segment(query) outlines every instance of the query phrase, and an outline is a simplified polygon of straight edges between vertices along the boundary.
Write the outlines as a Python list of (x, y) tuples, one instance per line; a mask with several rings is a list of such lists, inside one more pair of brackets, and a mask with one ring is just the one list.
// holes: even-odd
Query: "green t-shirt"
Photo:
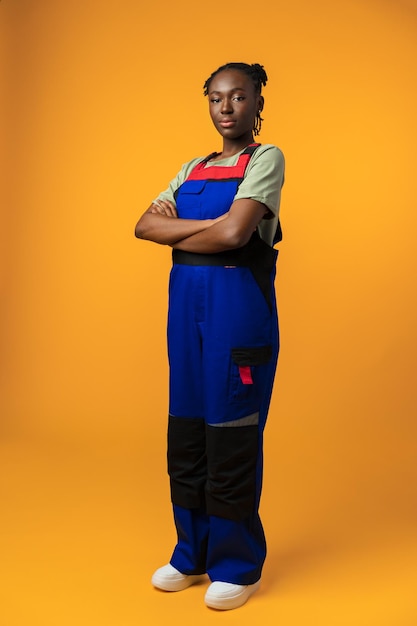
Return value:
[[(284, 172), (285, 164), (283, 154), (279, 148), (270, 144), (259, 146), (252, 156), (246, 169), (245, 176), (238, 189), (234, 200), (246, 198), (253, 199), (263, 204), (269, 209), (269, 213), (263, 218), (258, 226), (259, 235), (267, 244), (272, 245), (277, 226), (280, 203), (281, 189), (284, 179)], [(175, 205), (174, 193), (187, 178), (192, 170), (205, 157), (198, 157), (184, 164), (176, 176), (170, 183), (167, 189), (159, 195), (157, 199), (169, 200)], [(212, 166), (232, 166), (236, 164), (242, 151), (231, 157), (207, 162)]]

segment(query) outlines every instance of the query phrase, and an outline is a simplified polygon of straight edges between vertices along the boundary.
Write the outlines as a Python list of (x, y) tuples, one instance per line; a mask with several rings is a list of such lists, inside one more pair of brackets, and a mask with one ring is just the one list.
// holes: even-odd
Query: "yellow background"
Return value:
[[(283, 626), (413, 626), (417, 623), (416, 384), (417, 303), (416, 292), (416, 117), (417, 3), (413, 0), (308, 0), (224, 3), (64, 0), (3, 0), (0, 4), (0, 34), (2, 97), (1, 240), (0, 621), (1, 626), (128, 626), (140, 624), (279, 624)], [(201, 86), (212, 71), (226, 61), (261, 62), (269, 75), (261, 141), (280, 145), (287, 158), (287, 174), (282, 201), (283, 240), (277, 282), (283, 345), (266, 436), (265, 482), (262, 511), (270, 548), (261, 591), (239, 611), (219, 614), (204, 607), (204, 586), (173, 595), (156, 592), (148, 581), (153, 570), (168, 560), (174, 541), (165, 464), (167, 389), (165, 323), (170, 250), (133, 239), (134, 222), (185, 161), (221, 147), (207, 113)]]

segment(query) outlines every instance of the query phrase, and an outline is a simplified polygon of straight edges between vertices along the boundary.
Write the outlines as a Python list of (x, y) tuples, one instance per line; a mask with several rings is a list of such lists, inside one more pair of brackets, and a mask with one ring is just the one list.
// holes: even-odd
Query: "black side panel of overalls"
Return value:
[(257, 233), (254, 234), (246, 246), (241, 249), (242, 253), (242, 262), (250, 268), (254, 278), (265, 298), (270, 310), (272, 310), (272, 296), (271, 289), (273, 288), (271, 282), (271, 272), (275, 266), (278, 252), (263, 241)]
[(206, 509), (208, 514), (236, 521), (241, 521), (249, 517), (253, 512), (256, 489), (256, 470), (258, 450), (258, 425), (237, 427), (217, 426), (208, 425), (206, 433), (207, 445), (208, 478), (206, 489)]
[(188, 509), (204, 507), (204, 490), (207, 472), (207, 466), (205, 448), (205, 423), (203, 418), (186, 418), (169, 416), (168, 431), (168, 472), (170, 477), (171, 497), (173, 503)]

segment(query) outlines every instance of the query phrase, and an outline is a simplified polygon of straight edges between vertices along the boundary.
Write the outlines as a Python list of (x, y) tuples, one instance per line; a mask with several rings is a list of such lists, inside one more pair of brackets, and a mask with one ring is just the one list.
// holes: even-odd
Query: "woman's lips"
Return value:
[(228, 128), (233, 126), (237, 123), (233, 120), (221, 120), (219, 123), (221, 127)]

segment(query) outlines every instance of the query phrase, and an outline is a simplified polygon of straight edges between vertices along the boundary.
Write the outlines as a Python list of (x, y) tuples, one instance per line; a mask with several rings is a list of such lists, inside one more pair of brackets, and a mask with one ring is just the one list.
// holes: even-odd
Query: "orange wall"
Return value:
[(264, 93), (266, 101), (261, 141), (279, 144), (287, 158), (287, 177), (282, 200), (283, 239), (277, 285), (280, 306), (282, 350), (267, 436), (267, 501), (277, 486), (290, 511), (310, 502), (312, 523), (325, 523), (322, 512), (331, 500), (342, 516), (349, 510), (358, 488), (362, 495), (360, 515), (394, 515), (409, 519), (409, 486), (415, 477), (413, 439), (416, 435), (416, 231), (417, 227), (415, 157), (417, 92), (415, 78), (417, 43), (417, 6), (414, 2), (379, 0), (328, 0), (261, 3), (258, 7), (246, 0), (234, 7), (180, 2), (3, 0), (0, 7), (6, 114), (6, 146), (1, 285), (1, 415), (3, 436), (48, 436), (106, 438), (133, 436), (146, 461), (163, 442), (167, 405), (167, 367), (164, 338), (169, 250), (133, 239), (133, 227), (139, 215), (185, 160), (220, 147), (201, 92), (205, 78), (221, 63), (231, 60), (264, 63), (270, 79)]

